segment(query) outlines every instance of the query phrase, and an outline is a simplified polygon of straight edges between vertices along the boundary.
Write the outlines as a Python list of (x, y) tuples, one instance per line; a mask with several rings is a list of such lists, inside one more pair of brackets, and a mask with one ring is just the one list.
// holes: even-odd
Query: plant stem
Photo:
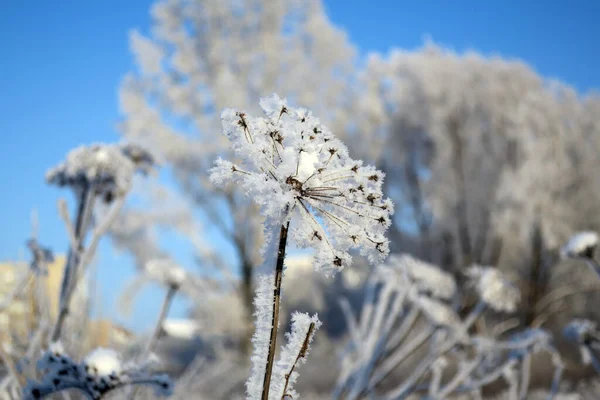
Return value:
[(171, 306), (174, 297), (179, 288), (175, 286), (170, 286), (166, 294), (162, 304), (158, 319), (156, 324), (152, 335), (145, 348), (143, 353), (141, 355), (140, 359), (143, 363), (144, 360), (155, 348), (162, 330), (164, 322), (167, 316)]
[[(155, 348), (161, 334), (164, 322), (170, 309), (173, 299), (179, 288), (178, 286), (170, 286), (164, 298), (154, 330), (144, 350), (137, 360), (143, 363)], [(135, 387), (130, 391), (131, 395), (129, 397), (130, 400), (134, 400), (139, 392), (139, 387)]]
[(289, 381), (296, 367), (299, 360), (306, 357), (311, 336), (313, 332), (315, 327), (315, 323), (314, 322), (309, 325), (309, 328), (307, 332), (302, 346), (290, 370), (285, 376), (285, 383), (283, 391), (281, 400), (283, 400), (287, 397), (292, 397), (287, 395), (287, 390), (289, 385)]
[(263, 384), (262, 400), (268, 400), (271, 377), (274, 361), (279, 321), (279, 311), (283, 270), (287, 241), (287, 237), (289, 226), (289, 221), (281, 226), (275, 271), (273, 302), (272, 324), (271, 331), (269, 348)]
[(92, 188), (87, 185), (82, 190), (79, 198), (74, 231), (74, 235), (76, 240), (76, 248), (70, 247), (67, 258), (67, 261), (63, 273), (63, 278), (61, 286), (60, 299), (60, 303), (62, 306), (68, 296), (68, 290), (71, 280), (74, 275), (74, 267), (78, 264), (77, 259), (79, 258), (83, 240), (93, 205), (94, 194)]
[(70, 299), (72, 292), (72, 281), (77, 278), (77, 269), (83, 248), (83, 243), (93, 208), (93, 204), (95, 195), (93, 187), (85, 186), (82, 190), (79, 200), (75, 226), (74, 232), (77, 248), (70, 247), (69, 252), (64, 270), (59, 301), (59, 312), (52, 332), (51, 339), (54, 342), (60, 339), (64, 322), (68, 313)]

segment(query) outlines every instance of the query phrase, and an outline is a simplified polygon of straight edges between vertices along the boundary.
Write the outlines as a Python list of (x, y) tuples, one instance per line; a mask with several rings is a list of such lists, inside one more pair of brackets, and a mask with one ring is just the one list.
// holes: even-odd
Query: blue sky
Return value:
[[(31, 210), (38, 209), (41, 240), (59, 252), (66, 250), (65, 231), (55, 211), (56, 198), (62, 193), (45, 185), (43, 180), (45, 169), (59, 161), (68, 150), (77, 145), (97, 141), (115, 141), (118, 137), (114, 128), (118, 118), (117, 88), (121, 79), (133, 66), (127, 40), (128, 29), (137, 28), (148, 33), (150, 20), (148, 11), (152, 2), (148, 0), (58, 1), (5, 0), (0, 3), (0, 151), (3, 163), (0, 169), (0, 182), (4, 191), (0, 199), (0, 260), (17, 260), (30, 231), (29, 218)], [(463, 1), (375, 1), (329, 0), (324, 3), (332, 21), (345, 29), (363, 54), (368, 51), (386, 51), (392, 47), (413, 48), (420, 46), (427, 34), (437, 42), (458, 50), (475, 49), (485, 53), (523, 59), (546, 77), (557, 78), (571, 84), (581, 91), (599, 88), (600, 28), (596, 20), (600, 12), (600, 1), (505, 1), (501, 2)], [(129, 260), (112, 252), (105, 243), (100, 254), (103, 314), (110, 314), (113, 293), (134, 273)], [(134, 318), (129, 323), (141, 329), (151, 324), (160, 300), (160, 291), (152, 290), (144, 294), (144, 306), (137, 306)], [(178, 303), (173, 315), (183, 315), (185, 305)]]

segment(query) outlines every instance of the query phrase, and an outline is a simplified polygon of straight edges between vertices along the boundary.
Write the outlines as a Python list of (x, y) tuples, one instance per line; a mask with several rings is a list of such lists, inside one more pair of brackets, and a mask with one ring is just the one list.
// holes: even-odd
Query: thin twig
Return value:
[[(61, 304), (58, 317), (51, 336), (52, 341), (58, 341), (61, 335), (64, 322), (70, 310), (70, 304), (73, 294), (78, 286), (79, 282), (85, 274), (87, 266), (95, 253), (97, 247), (101, 238), (106, 232), (119, 213), (125, 201), (125, 197), (123, 196), (116, 200), (100, 225), (93, 232), (90, 245), (86, 251), (78, 258), (78, 262), (72, 272), (73, 276), (69, 280), (68, 285), (66, 288), (65, 297)], [(65, 278), (68, 272), (65, 269)]]
[(279, 320), (279, 309), (281, 293), (281, 287), (286, 249), (287, 241), (287, 237), (289, 226), (289, 221), (281, 226), (275, 273), (274, 289), (273, 298), (273, 314), (269, 348), (263, 384), (262, 400), (268, 400), (272, 372), (274, 361)]
[(281, 399), (283, 400), (286, 396), (287, 389), (289, 384), (289, 380), (299, 360), (306, 357), (306, 355), (310, 341), (310, 338), (313, 332), (315, 327), (315, 323), (313, 321), (309, 326), (309, 328), (307, 332), (302, 346), (289, 372), (285, 376), (285, 383)]

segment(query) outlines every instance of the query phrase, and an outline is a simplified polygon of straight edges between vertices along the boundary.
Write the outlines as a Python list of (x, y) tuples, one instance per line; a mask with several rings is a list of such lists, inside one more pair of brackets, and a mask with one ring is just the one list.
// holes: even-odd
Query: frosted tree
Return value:
[[(152, 6), (153, 29), (150, 38), (134, 31), (129, 38), (137, 63), (138, 69), (124, 78), (121, 88), (121, 108), (124, 117), (119, 129), (124, 137), (151, 147), (167, 164), (181, 191), (188, 199), (197, 221), (204, 220), (216, 229), (221, 248), (224, 240), (236, 255), (238, 266), (232, 272), (241, 276), (240, 292), (251, 316), (253, 267), (261, 263), (256, 251), (262, 244), (260, 218), (255, 205), (228, 186), (215, 188), (204, 173), (217, 155), (227, 156), (230, 152), (225, 137), (214, 134), (218, 131), (218, 113), (225, 107), (235, 107), (258, 112), (257, 100), (262, 95), (276, 91), (284, 92), (294, 100), (318, 110), (326, 120), (342, 120), (343, 107), (353, 51), (343, 32), (332, 25), (318, 0), (304, 1), (219, 1), (162, 0)], [(143, 252), (142, 246), (135, 246), (135, 252)], [(125, 240), (122, 231), (119, 239)]]
[[(273, 372), (279, 317), (281, 289), (288, 238), (298, 247), (315, 249), (314, 268), (330, 275), (350, 265), (352, 259), (349, 250), (356, 249), (373, 264), (383, 260), (389, 252), (389, 243), (384, 234), (390, 224), (393, 205), (382, 193), (384, 175), (379, 171), (349, 157), (346, 147), (309, 110), (290, 108), (286, 100), (274, 95), (260, 100), (265, 117), (255, 117), (243, 111), (225, 109), (221, 115), (223, 130), (240, 162), (236, 163), (219, 158), (211, 172), (211, 179), (217, 186), (235, 182), (259, 207), (266, 219), (265, 232), (267, 245), (263, 251), (268, 260), (274, 257), (275, 272), (262, 279), (272, 282), (257, 292), (257, 326), (254, 340), (253, 369), (247, 384), (249, 398), (270, 399), (269, 391), (280, 383), (270, 381), (277, 374), (277, 369)], [(270, 312), (263, 306), (272, 303)]]
[(595, 209), (599, 192), (593, 166), (598, 160), (598, 114), (598, 99), (593, 96), (582, 96), (566, 85), (544, 79), (523, 62), (484, 56), (475, 52), (457, 53), (428, 42), (423, 48), (413, 51), (393, 50), (387, 57), (375, 53), (369, 57), (365, 71), (361, 72), (360, 85), (351, 107), (355, 116), (351, 133), (370, 132), (369, 146), (356, 146), (357, 150), (366, 149), (365, 157), (378, 163), (387, 174), (386, 191), (395, 201), (402, 224), (394, 224), (392, 231), (396, 250), (409, 251), (452, 270), (460, 269), (474, 263), (509, 266), (522, 274), (525, 303), (523, 322), (529, 325), (536, 317), (534, 306), (552, 285), (550, 266), (557, 260), (558, 248), (573, 232), (598, 226)]

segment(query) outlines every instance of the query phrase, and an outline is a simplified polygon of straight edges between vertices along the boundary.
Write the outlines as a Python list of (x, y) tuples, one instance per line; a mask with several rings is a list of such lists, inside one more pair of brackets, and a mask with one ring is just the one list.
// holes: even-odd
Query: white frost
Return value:
[(236, 184), (261, 207), (262, 212), (272, 224), (277, 225), (291, 219), (290, 238), (299, 248), (315, 248), (314, 266), (326, 273), (338, 271), (352, 263), (349, 250), (356, 249), (372, 263), (381, 262), (389, 253), (389, 244), (384, 235), (391, 223), (393, 203), (382, 195), (384, 173), (350, 158), (346, 146), (340, 141), (307, 110), (291, 108), (277, 95), (262, 99), (260, 103), (266, 117), (253, 117), (241, 111), (226, 109), (221, 114), (223, 132), (231, 141), (233, 150), (243, 162), (239, 165), (219, 159), (211, 171), (211, 179), (215, 185)]
[(520, 293), (517, 287), (505, 279), (503, 275), (498, 269), (492, 267), (474, 266), (467, 270), (467, 274), (473, 282), (480, 297), (490, 307), (497, 311), (510, 312), (514, 312), (520, 300)]
[(89, 367), (90, 371), (88, 371), (100, 376), (107, 376), (113, 374), (120, 374), (122, 367), (122, 362), (117, 352), (111, 349), (103, 348), (97, 348), (87, 355), (84, 362)]
[(574, 257), (589, 257), (597, 246), (599, 241), (599, 237), (597, 233), (592, 231), (582, 231), (573, 235), (561, 249), (561, 255), (563, 258)]

